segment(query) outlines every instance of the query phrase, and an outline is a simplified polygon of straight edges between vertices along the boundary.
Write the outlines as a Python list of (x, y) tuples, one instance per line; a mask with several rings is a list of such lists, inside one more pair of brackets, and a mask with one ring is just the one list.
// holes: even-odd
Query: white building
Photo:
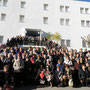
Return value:
[(27, 28), (34, 29), (38, 29), (42, 30), (46, 32), (52, 32), (50, 33), (58, 32), (61, 34), (62, 38), (61, 44), (63, 45), (67, 45), (70, 48), (78, 49), (81, 48), (88, 48), (86, 44), (82, 41), (81, 36), (88, 36), (86, 35), (90, 34), (90, 2), (86, 2), (73, 0), (0, 0), (0, 43), (4, 43), (8, 40), (7, 39), (12, 37), (15, 36), (25, 33), (25, 31)]

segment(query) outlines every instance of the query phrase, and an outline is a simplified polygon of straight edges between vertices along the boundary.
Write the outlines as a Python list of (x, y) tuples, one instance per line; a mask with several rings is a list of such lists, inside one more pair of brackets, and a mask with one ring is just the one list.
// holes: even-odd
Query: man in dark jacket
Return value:
[(9, 66), (7, 65), (5, 65), (4, 68), (3, 77), (3, 81), (4, 89), (6, 90), (7, 87), (12, 87), (13, 88), (14, 83), (14, 79), (12, 74), (9, 70)]
[(82, 85), (82, 86), (86, 86), (87, 84), (88, 72), (85, 66), (86, 65), (82, 65), (82, 69), (79, 70), (79, 78)]

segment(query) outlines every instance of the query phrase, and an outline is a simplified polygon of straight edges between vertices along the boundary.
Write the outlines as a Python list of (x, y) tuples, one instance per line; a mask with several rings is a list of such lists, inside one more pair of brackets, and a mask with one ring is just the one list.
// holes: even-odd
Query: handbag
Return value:
[(44, 75), (44, 72), (41, 72), (40, 74), (40, 78), (43, 79)]
[(72, 79), (69, 79), (68, 85), (71, 87), (73, 86), (73, 82)]

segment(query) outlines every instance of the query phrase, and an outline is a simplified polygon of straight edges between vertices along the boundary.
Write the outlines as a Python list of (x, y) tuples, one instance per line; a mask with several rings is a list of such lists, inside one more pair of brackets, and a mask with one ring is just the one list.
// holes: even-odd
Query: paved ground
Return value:
[(55, 87), (51, 88), (52, 87), (39, 87), (33, 86), (29, 86), (23, 87), (23, 86), (19, 88), (14, 89), (17, 90), (77, 90), (75, 89), (80, 90), (90, 90), (90, 88), (88, 87), (82, 87), (78, 88), (66, 87), (63, 88), (59, 87), (60, 88)]

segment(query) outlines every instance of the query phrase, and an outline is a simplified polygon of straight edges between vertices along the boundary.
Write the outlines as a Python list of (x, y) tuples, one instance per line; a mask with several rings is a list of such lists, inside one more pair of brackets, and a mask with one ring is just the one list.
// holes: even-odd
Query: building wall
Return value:
[[(71, 40), (71, 47), (69, 48), (80, 49), (78, 48), (83, 48), (82, 45), (82, 41), (81, 36), (87, 35), (90, 34), (90, 27), (82, 27), (81, 24), (81, 20), (90, 20), (90, 14), (81, 14), (80, 11), (80, 7), (87, 8), (89, 8), (90, 10), (90, 2), (86, 2), (71, 0), (8, 0), (8, 2), (7, 7), (4, 7), (4, 6), (0, 4), (0, 14), (2, 13), (6, 13), (6, 19), (5, 21), (1, 21), (0, 19), (0, 36), (4, 36), (4, 40), (3, 43), (5, 43), (8, 37), (9, 38), (10, 38), (14, 36), (19, 35), (23, 33), (24, 33), (26, 27), (27, 28), (36, 29), (40, 29), (46, 32), (52, 32), (50, 33), (59, 32), (61, 34), (62, 38), (63, 39), (67, 40), (67, 39)], [(61, 18), (65, 19), (69, 19), (70, 21), (70, 25), (66, 26), (67, 25), (60, 25), (60, 20)], [(60, 5), (65, 6), (69, 6), (69, 12), (60, 12)], [(24, 22), (20, 22), (19, 19), (19, 15), (24, 15), (25, 17)], [(20, 5), (21, 1), (22, 1), (26, 2), (25, 7), (26, 8), (21, 8)], [(48, 17), (48, 24), (44, 24), (43, 21), (43, 17)], [(44, 9), (44, 4), (48, 4), (48, 9), (46, 12)]]

